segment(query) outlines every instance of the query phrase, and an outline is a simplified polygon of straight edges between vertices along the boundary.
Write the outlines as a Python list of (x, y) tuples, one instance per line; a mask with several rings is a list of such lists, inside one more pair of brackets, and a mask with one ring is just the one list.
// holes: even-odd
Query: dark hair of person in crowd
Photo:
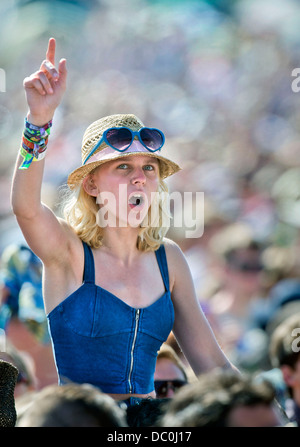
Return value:
[(224, 372), (216, 368), (214, 371), (199, 376), (198, 382), (192, 383), (179, 390), (171, 401), (165, 414), (160, 420), (159, 425), (166, 427), (253, 427), (278, 426), (283, 425), (284, 421), (279, 409), (274, 401), (275, 393), (274, 389), (271, 384), (266, 381), (256, 382), (253, 377), (246, 375), (241, 375), (233, 374), (229, 371)]
[(54, 385), (49, 385), (39, 392), (33, 399), (31, 404), (17, 422), (17, 427), (127, 427), (126, 414), (111, 397), (89, 384), (70, 384), (62, 386)]

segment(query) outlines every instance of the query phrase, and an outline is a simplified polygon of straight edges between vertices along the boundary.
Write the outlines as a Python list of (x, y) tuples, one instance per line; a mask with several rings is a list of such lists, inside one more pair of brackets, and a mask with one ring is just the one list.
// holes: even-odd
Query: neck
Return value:
[(105, 251), (125, 264), (129, 264), (139, 253), (137, 246), (137, 240), (138, 236), (139, 228), (125, 227), (127, 228), (105, 228), (102, 244), (102, 250)]

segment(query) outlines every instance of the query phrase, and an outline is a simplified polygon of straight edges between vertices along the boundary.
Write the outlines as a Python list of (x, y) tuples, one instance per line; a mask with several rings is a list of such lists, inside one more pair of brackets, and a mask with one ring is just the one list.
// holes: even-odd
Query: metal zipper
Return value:
[(136, 341), (137, 333), (138, 326), (140, 313), (140, 309), (138, 309), (136, 310), (135, 319), (135, 327), (134, 336), (131, 349), (131, 358), (130, 369), (128, 377), (129, 389), (129, 393), (132, 393), (132, 389), (131, 378), (133, 367), (133, 357), (134, 349)]

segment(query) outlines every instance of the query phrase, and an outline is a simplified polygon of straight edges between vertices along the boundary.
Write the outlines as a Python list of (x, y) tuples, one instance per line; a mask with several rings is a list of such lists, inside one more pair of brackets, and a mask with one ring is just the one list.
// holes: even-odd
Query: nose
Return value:
[(173, 398), (175, 394), (174, 388), (172, 387), (168, 387), (167, 393), (166, 394), (166, 398)]
[(132, 175), (131, 182), (133, 185), (137, 185), (140, 184), (144, 185), (146, 181), (146, 178), (144, 170), (143, 171), (142, 167), (136, 167), (133, 172)]

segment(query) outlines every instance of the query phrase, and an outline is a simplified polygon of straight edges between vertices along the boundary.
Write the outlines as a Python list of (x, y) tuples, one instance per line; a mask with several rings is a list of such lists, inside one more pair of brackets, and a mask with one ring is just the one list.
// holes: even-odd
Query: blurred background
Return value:
[[(7, 257), (4, 252), (10, 245), (24, 242), (11, 211), (9, 199), (12, 174), (27, 110), (22, 84), (24, 78), (37, 70), (45, 56), (48, 39), (55, 36), (57, 43), (57, 61), (64, 56), (67, 60), (68, 82), (66, 94), (54, 118), (46, 164), (43, 199), (56, 210), (59, 188), (65, 183), (68, 173), (80, 164), (80, 146), (84, 131), (91, 122), (105, 115), (116, 113), (135, 113), (147, 125), (162, 129), (166, 136), (165, 152), (181, 165), (182, 171), (168, 180), (170, 191), (204, 192), (204, 236), (194, 239), (185, 237), (186, 226), (171, 228), (167, 235), (178, 243), (187, 256), (195, 283), (197, 294), (221, 344), (231, 358), (242, 368), (258, 371), (268, 369), (268, 337), (283, 306), (292, 301), (296, 307), (300, 296), (299, 276), (300, 242), (299, 237), (300, 215), (300, 115), (298, 86), (293, 70), (300, 67), (300, 2), (296, 0), (88, 0), (16, 0), (8, 2), (0, 0), (0, 67), (5, 73), (5, 91), (0, 91), (0, 217), (0, 252), (5, 255), (1, 268), (6, 269)], [(277, 292), (276, 286), (286, 284)], [(196, 204), (190, 203), (192, 211)]]

